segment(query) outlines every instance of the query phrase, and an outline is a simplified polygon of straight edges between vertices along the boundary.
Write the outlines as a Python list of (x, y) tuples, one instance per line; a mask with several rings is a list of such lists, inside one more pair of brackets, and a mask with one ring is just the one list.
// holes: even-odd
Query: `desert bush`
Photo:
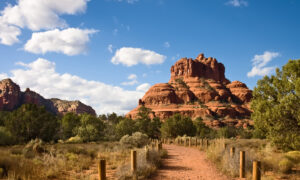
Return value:
[(145, 134), (140, 133), (142, 132), (135, 132), (135, 133), (131, 135), (133, 136), (126, 135), (121, 138), (120, 143), (122, 145), (125, 147), (131, 148), (135, 147), (140, 148), (144, 146), (149, 143), (149, 140), (147, 135)]
[(293, 166), (293, 162), (292, 164), (291, 160), (287, 159), (288, 158), (283, 158), (278, 164), (279, 171), (283, 173), (287, 173), (291, 171)]
[(81, 137), (79, 136), (75, 136), (70, 138), (65, 142), (68, 143), (82, 143), (83, 141)]
[(74, 132), (85, 142), (96, 141), (101, 139), (103, 135), (103, 131), (105, 127), (103, 122), (96, 117), (92, 115), (88, 114), (82, 114), (80, 118), (80, 123)]
[(216, 130), (209, 128), (211, 127), (206, 126), (206, 124), (204, 123), (202, 118), (200, 117), (198, 118), (193, 122), (195, 127), (196, 127), (196, 136), (200, 137), (201, 138), (216, 138)]
[(197, 130), (190, 117), (185, 117), (179, 114), (175, 114), (169, 118), (162, 124), (161, 128), (161, 132), (163, 137), (174, 137), (186, 135), (190, 136), (194, 136), (195, 135)]
[(285, 157), (289, 159), (295, 163), (296, 164), (300, 164), (300, 151), (289, 151), (291, 152), (287, 152), (285, 155)]
[(0, 126), (0, 145), (11, 145), (16, 143), (15, 141), (15, 137), (13, 137), (11, 133), (4, 127)]
[(122, 119), (116, 126), (116, 132), (119, 138), (120, 138), (126, 135), (132, 135), (136, 130), (135, 123), (132, 119), (126, 118)]
[(28, 158), (32, 158), (39, 154), (46, 152), (46, 150), (44, 146), (44, 142), (43, 141), (39, 139), (34, 139), (36, 140), (32, 140), (26, 144), (27, 145), (23, 148), (22, 152), (24, 155), (24, 157)]
[(226, 127), (220, 128), (217, 132), (219, 138), (227, 138), (236, 137), (238, 135), (237, 130), (235, 127), (227, 126)]

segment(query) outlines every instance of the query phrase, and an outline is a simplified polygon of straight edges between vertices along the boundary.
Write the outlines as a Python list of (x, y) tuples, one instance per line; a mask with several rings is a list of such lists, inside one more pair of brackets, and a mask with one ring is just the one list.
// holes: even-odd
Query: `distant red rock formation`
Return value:
[(10, 79), (5, 79), (0, 81), (0, 111), (11, 111), (16, 109), (22, 105), (23, 104), (35, 104), (39, 106), (43, 106), (49, 111), (55, 114), (64, 114), (68, 112), (72, 112), (78, 114), (88, 113), (89, 114), (96, 115), (96, 114), (95, 110), (91, 107), (84, 104), (79, 101), (67, 101), (56, 99), (46, 99), (39, 94), (27, 88), (25, 92), (21, 91), (19, 86)]
[[(234, 125), (241, 127), (251, 124), (250, 117), (251, 112), (249, 103), (252, 97), (252, 92), (244, 83), (237, 81), (230, 82), (225, 76), (225, 68), (223, 64), (218, 62), (215, 58), (205, 58), (204, 54), (200, 54), (196, 59), (187, 58), (183, 58), (177, 61), (171, 68), (171, 77), (168, 83), (160, 83), (153, 86), (148, 90), (142, 99), (140, 99), (138, 107), (129, 112), (127, 116), (132, 118), (136, 118), (139, 107), (143, 105), (151, 109), (156, 117), (163, 119), (163, 120), (177, 113), (195, 118), (202, 117), (207, 124), (214, 127), (219, 127), (223, 125)], [(244, 119), (239, 121), (238, 119)]]

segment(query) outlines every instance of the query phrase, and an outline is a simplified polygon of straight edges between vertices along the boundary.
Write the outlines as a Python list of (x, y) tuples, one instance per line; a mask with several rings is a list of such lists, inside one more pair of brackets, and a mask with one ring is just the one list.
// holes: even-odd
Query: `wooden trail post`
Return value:
[(156, 146), (156, 150), (159, 151), (160, 151), (160, 143), (157, 143)]
[(253, 180), (261, 180), (261, 162), (259, 161), (253, 161)]
[(245, 151), (240, 151), (240, 178), (245, 178)]
[(230, 157), (232, 158), (234, 156), (235, 152), (235, 147), (231, 147), (230, 150)]
[(137, 161), (136, 156), (136, 151), (135, 150), (131, 150), (131, 170), (134, 174), (136, 171), (137, 165), (136, 162), (137, 162), (136, 159)]
[(98, 166), (98, 168), (99, 180), (106, 180), (106, 160), (100, 160)]
[(149, 150), (147, 146), (145, 146), (145, 158), (147, 162), (149, 159)]
[(190, 136), (189, 138), (189, 147), (193, 146), (192, 145), (192, 141), (191, 143), (192, 140)]
[(196, 137), (195, 141), (195, 145), (197, 148), (198, 144), (198, 141)]

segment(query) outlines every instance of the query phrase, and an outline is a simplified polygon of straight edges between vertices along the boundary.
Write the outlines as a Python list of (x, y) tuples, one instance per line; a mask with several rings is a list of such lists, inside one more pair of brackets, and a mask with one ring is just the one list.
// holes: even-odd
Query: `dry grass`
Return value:
[[(300, 176), (299, 170), (300, 166), (300, 152), (296, 151), (287, 153), (280, 152), (274, 147), (269, 144), (266, 140), (250, 139), (249, 140), (243, 139), (218, 139), (211, 142), (209, 147), (204, 149), (206, 152), (209, 159), (213, 161), (222, 172), (233, 177), (238, 177), (239, 173), (239, 156), (240, 151), (245, 151), (246, 173), (247, 180), (252, 178), (252, 163), (256, 160), (261, 161), (262, 165), (262, 169), (261, 170), (263, 174), (262, 179), (270, 179), (286, 177), (292, 179)], [(230, 154), (230, 148), (235, 146), (235, 152), (231, 158)], [(226, 144), (226, 148), (224, 148), (224, 144)]]
[(148, 160), (146, 160), (146, 152), (144, 148), (140, 148), (142, 149), (135, 149), (137, 152), (137, 171), (134, 175), (130, 168), (130, 159), (125, 163), (121, 166), (118, 167), (117, 172), (117, 178), (120, 179), (125, 180), (129, 179), (131, 180), (135, 174), (136, 176), (137, 176), (139, 180), (146, 179), (150, 178), (156, 171), (161, 165), (161, 159), (167, 156), (167, 153), (164, 149), (159, 152), (154, 149), (150, 148), (148, 152)]
[[(109, 179), (126, 179), (132, 177), (130, 169), (130, 149), (125, 148), (117, 142), (104, 142), (102, 143), (78, 144), (49, 144), (43, 145), (39, 148), (27, 148), (23, 145), (8, 147), (0, 147), (0, 179), (20, 180), (61, 179), (97, 179), (97, 164), (100, 159), (106, 159), (107, 171)], [(149, 155), (149, 161), (146, 161), (145, 153), (145, 149), (136, 149), (138, 153), (138, 169), (137, 173), (140, 178), (138, 179), (145, 179), (153, 174), (156, 170), (160, 163), (161, 155), (154, 151), (150, 150)], [(42, 150), (37, 153), (36, 149)]]

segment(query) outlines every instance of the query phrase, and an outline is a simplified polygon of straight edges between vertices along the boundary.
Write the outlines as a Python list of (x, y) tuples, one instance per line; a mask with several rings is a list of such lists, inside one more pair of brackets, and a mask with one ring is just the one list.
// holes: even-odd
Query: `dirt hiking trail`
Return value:
[(227, 177), (218, 172), (218, 171), (214, 165), (206, 159), (205, 153), (195, 148), (191, 148), (173, 145), (169, 145), (163, 144), (163, 148), (168, 151), (168, 157), (163, 160), (163, 165), (161, 169), (157, 171), (157, 174), (151, 179), (156, 180), (231, 180)]

